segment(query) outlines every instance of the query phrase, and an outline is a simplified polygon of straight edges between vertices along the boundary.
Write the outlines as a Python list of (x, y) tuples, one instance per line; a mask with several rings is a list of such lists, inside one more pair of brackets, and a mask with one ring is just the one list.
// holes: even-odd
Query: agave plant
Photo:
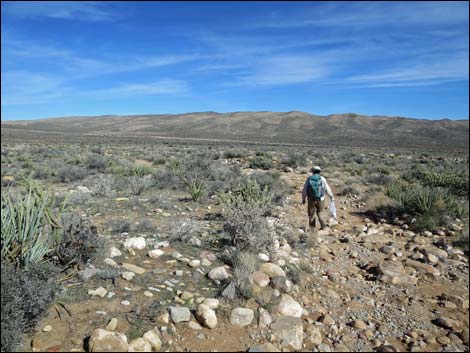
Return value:
[(10, 191), (1, 193), (1, 253), (2, 259), (5, 259), (19, 267), (26, 267), (34, 263), (41, 262), (51, 252), (60, 235), (58, 231), (59, 226), (52, 214), (51, 209), (51, 199), (43, 194), (42, 190), (34, 182), (28, 181), (28, 194), (15, 197)]

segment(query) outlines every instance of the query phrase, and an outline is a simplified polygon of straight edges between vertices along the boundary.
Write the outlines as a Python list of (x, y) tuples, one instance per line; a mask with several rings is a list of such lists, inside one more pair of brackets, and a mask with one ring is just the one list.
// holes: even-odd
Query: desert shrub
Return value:
[(386, 185), (392, 182), (393, 180), (394, 179), (390, 176), (385, 174), (380, 173), (376, 173), (374, 174), (368, 175), (364, 178), (365, 182), (374, 184), (379, 185)]
[(85, 162), (85, 166), (89, 169), (97, 170), (98, 171), (102, 172), (106, 169), (107, 165), (107, 161), (106, 158), (100, 155), (96, 154), (89, 154)]
[(272, 159), (265, 156), (255, 156), (254, 158), (250, 160), (249, 165), (250, 168), (255, 169), (259, 169), (268, 170), (273, 168), (274, 166)]
[(306, 153), (300, 152), (292, 152), (287, 155), (285, 159), (282, 160), (282, 164), (294, 168), (307, 166), (307, 159), (308, 155)]
[(261, 172), (250, 175), (250, 179), (254, 180), (258, 183), (260, 190), (265, 190), (272, 195), (271, 198), (272, 202), (279, 205), (284, 201), (284, 198), (288, 191), (288, 187), (281, 179), (279, 173), (275, 172)]
[(349, 186), (345, 186), (342, 190), (338, 192), (338, 195), (343, 196), (348, 196), (359, 195), (360, 193), (354, 186), (350, 185)]
[(242, 150), (229, 150), (224, 152), (223, 157), (229, 159), (238, 158), (242, 158), (246, 156), (247, 154), (247, 152)]
[(51, 172), (50, 168), (44, 166), (38, 165), (37, 164), (34, 168), (32, 176), (35, 178), (33, 179), (43, 180), (47, 179), (52, 176), (52, 172)]
[(299, 284), (300, 282), (300, 270), (296, 266), (292, 264), (288, 264), (287, 266), (286, 264), (286, 276), (295, 284)]
[(126, 220), (117, 219), (109, 221), (109, 225), (110, 231), (115, 234), (119, 233), (123, 233), (131, 231), (131, 223)]
[(171, 229), (169, 233), (169, 238), (173, 241), (178, 241), (186, 243), (193, 237), (197, 235), (201, 232), (201, 224), (193, 220), (187, 220), (185, 221), (181, 221), (177, 222), (171, 226)]
[(111, 195), (115, 182), (115, 180), (113, 176), (109, 175), (100, 175), (94, 179), (92, 189), (93, 193), (95, 196), (104, 197)]
[(307, 273), (311, 274), (314, 273), (314, 269), (313, 267), (307, 260), (303, 259), (299, 261), (299, 269), (304, 272)]
[(149, 166), (141, 164), (135, 164), (131, 169), (130, 167), (129, 174), (131, 176), (135, 176), (142, 177), (149, 176), (153, 174), (153, 168), (152, 168)]
[(137, 226), (136, 231), (141, 232), (151, 232), (155, 230), (155, 225), (151, 219), (145, 218), (141, 220), (140, 220)]
[(387, 185), (386, 195), (398, 202), (398, 209), (394, 210), (399, 214), (407, 214), (416, 217), (417, 221), (417, 229), (422, 230), (433, 230), (440, 226), (446, 225), (450, 219), (463, 218), (468, 215), (468, 204), (462, 202), (443, 188), (433, 188), (425, 186), (413, 185), (397, 182)]
[(85, 169), (81, 167), (73, 165), (65, 167), (63, 167), (59, 169), (56, 173), (56, 175), (60, 182), (69, 183), (75, 181), (84, 179), (88, 175), (88, 171)]
[(132, 195), (138, 196), (139, 195), (145, 190), (149, 188), (153, 185), (153, 177), (150, 175), (140, 176), (135, 175), (128, 177), (127, 182), (128, 180), (128, 185), (130, 192), (131, 190)]
[(234, 245), (239, 251), (263, 252), (270, 254), (274, 253), (274, 235), (269, 229), (266, 218), (263, 215), (263, 210), (255, 206), (248, 204), (241, 204), (229, 209), (225, 216), (224, 231), (230, 235), (232, 245)]
[(100, 145), (94, 145), (96, 146), (91, 146), (90, 149), (91, 152), (97, 154), (102, 154), (103, 150), (102, 152), (102, 146)]
[(154, 186), (159, 189), (171, 189), (175, 190), (176, 189), (180, 186), (180, 178), (176, 175), (170, 170), (159, 170), (155, 175), (155, 181)]
[(104, 238), (98, 236), (96, 227), (87, 220), (74, 213), (64, 213), (61, 218), (62, 236), (57, 244), (54, 252), (56, 261), (65, 269), (76, 264), (83, 264), (93, 260), (104, 253), (105, 243)]
[(90, 194), (88, 193), (77, 191), (68, 196), (68, 200), (67, 202), (71, 205), (77, 206), (79, 205), (83, 205), (90, 201)]
[(247, 300), (253, 296), (250, 277), (258, 268), (258, 259), (256, 254), (251, 252), (239, 251), (235, 251), (232, 257), (232, 261), (234, 281), (235, 286), (239, 295)]
[(188, 175), (182, 176), (182, 180), (186, 190), (189, 192), (193, 201), (198, 201), (198, 199), (202, 196), (206, 189), (207, 188), (206, 179), (204, 176), (197, 173), (196, 173)]
[(28, 193), (25, 195), (16, 195), (15, 197), (9, 192), (2, 193), (1, 198), (1, 257), (19, 267), (23, 267), (43, 261), (46, 256), (52, 252), (54, 243), (59, 235), (57, 222), (52, 215), (51, 204), (51, 199), (43, 194), (37, 184), (31, 182), (28, 186)]
[(264, 211), (268, 208), (272, 201), (273, 196), (269, 191), (267, 186), (261, 188), (257, 181), (252, 179), (247, 179), (236, 187), (228, 192), (220, 193), (218, 195), (219, 202), (224, 206), (230, 208), (242, 208), (245, 206), (252, 208), (256, 208)]
[(469, 176), (468, 172), (459, 172), (455, 170), (449, 170), (433, 171), (426, 169), (417, 168), (417, 169), (406, 172), (403, 177), (406, 181), (411, 182), (417, 181), (426, 186), (433, 187), (440, 187), (447, 188), (454, 194), (468, 197), (469, 193)]
[(1, 269), (1, 351), (6, 352), (18, 351), (22, 349), (21, 344), (21, 336), (25, 333), (33, 329), (53, 299), (58, 290), (58, 286), (55, 280), (59, 270), (49, 263), (37, 263), (24, 269), (17, 269), (2, 258)]

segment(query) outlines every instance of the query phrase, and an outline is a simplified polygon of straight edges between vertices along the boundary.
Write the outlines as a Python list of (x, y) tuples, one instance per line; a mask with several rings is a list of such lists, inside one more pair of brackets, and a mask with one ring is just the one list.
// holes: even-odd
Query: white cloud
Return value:
[(260, 59), (253, 68), (250, 74), (241, 76), (232, 85), (243, 85), (266, 86), (285, 85), (309, 82), (324, 78), (329, 74), (331, 70), (323, 60), (310, 56), (279, 56)]
[(184, 94), (188, 92), (188, 86), (186, 82), (181, 80), (167, 79), (163, 79), (161, 80), (144, 83), (126, 83), (113, 87), (95, 90), (92, 90), (82, 93), (88, 96), (92, 96), (98, 98), (105, 98), (103, 99), (139, 95), (154, 95), (177, 94)]
[(12, 1), (3, 3), (2, 10), (5, 14), (25, 19), (32, 19), (49, 18), (67, 20), (105, 21), (115, 18), (115, 14), (111, 13), (106, 2), (98, 1)]

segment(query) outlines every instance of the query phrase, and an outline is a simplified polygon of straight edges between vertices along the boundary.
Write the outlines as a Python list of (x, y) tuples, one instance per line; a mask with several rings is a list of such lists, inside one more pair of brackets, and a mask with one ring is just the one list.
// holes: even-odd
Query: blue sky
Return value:
[(284, 111), (299, 110), (322, 115), (345, 112), (436, 119), (469, 119), (469, 2), (92, 2), (39, 2), (1, 1), (1, 120), (86, 115), (164, 113), (180, 113), (198, 111)]

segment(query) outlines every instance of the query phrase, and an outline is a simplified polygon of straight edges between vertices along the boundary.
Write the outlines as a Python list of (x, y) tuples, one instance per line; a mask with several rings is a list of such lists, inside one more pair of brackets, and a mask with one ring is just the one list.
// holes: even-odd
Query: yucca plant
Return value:
[(10, 191), (2, 193), (1, 198), (1, 257), (14, 264), (18, 267), (24, 268), (34, 263), (41, 262), (53, 249), (60, 236), (58, 223), (53, 216), (51, 210), (51, 199), (43, 194), (37, 183), (28, 180), (28, 193), (25, 195), (19, 195), (15, 198)]
[(194, 175), (186, 176), (182, 178), (183, 183), (186, 189), (190, 194), (193, 201), (196, 201), (202, 196), (206, 189), (206, 183), (204, 178), (199, 175), (200, 174), (195, 173)]
[(239, 206), (245, 203), (259, 208), (263, 208), (267, 206), (271, 203), (272, 199), (272, 193), (268, 190), (268, 186), (261, 188), (256, 180), (249, 179), (234, 189), (228, 192), (218, 194), (218, 197), (219, 200), (222, 205), (230, 207), (234, 207)]

